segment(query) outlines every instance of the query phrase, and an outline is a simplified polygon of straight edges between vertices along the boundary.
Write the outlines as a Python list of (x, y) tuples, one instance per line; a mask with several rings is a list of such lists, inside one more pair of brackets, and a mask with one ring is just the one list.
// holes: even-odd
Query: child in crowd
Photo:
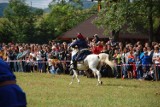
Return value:
[(33, 58), (32, 55), (28, 55), (30, 56), (26, 57), (26, 68), (27, 70), (25, 71), (30, 72), (34, 72), (35, 70), (35, 63), (36, 63)]
[(128, 77), (129, 79), (133, 78), (133, 69), (135, 62), (135, 58), (132, 51), (130, 51), (130, 53), (128, 57), (128, 62), (127, 69)]
[(56, 73), (55, 68), (53, 64), (53, 59), (51, 58), (51, 54), (48, 54), (48, 70), (51, 74), (55, 74)]
[(144, 74), (144, 80), (154, 80), (154, 71), (152, 67), (150, 67), (150, 70)]
[(141, 61), (139, 57), (137, 57), (136, 60), (136, 67), (137, 79), (141, 79), (143, 75), (142, 68)]
[(121, 66), (121, 55), (119, 51), (117, 50), (119, 49), (116, 49), (114, 54), (113, 57), (115, 66), (115, 70), (114, 75), (117, 79), (118, 78), (120, 77), (120, 72), (121, 68), (120, 64)]

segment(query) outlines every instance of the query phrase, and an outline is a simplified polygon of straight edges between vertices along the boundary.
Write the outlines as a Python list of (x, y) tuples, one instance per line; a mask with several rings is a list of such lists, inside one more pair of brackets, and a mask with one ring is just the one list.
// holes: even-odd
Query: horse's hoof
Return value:
[(101, 81), (97, 83), (97, 86), (102, 85), (104, 83)]
[(72, 81), (71, 83), (68, 84), (71, 85), (72, 85)]
[(101, 80), (100, 84), (102, 85), (103, 83)]

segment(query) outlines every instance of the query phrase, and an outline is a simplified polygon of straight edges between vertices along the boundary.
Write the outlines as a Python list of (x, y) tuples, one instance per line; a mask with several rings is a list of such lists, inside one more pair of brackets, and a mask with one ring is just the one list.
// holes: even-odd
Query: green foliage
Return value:
[[(20, 0), (11, 0), (8, 7), (4, 12), (4, 14), (8, 21), (8, 23), (6, 23), (4, 22), (2, 27), (0, 28), (5, 29), (7, 28), (3, 25), (9, 26), (7, 30), (8, 31), (11, 33), (10, 37), (11, 38), (7, 40), (9, 41), (10, 40), (16, 42), (34, 43), (46, 43), (50, 39), (51, 33), (49, 33), (53, 30), (48, 29), (48, 24), (45, 24), (47, 23), (43, 21), (43, 10), (41, 9), (34, 9), (34, 10), (27, 5), (24, 1)], [(9, 35), (4, 32), (2, 32), (2, 34), (7, 36)], [(39, 23), (39, 26), (36, 24)], [(6, 40), (5, 42), (7, 42)], [(40, 22), (37, 22), (38, 21)]]
[[(9, 21), (3, 21), (2, 25), (0, 27), (1, 34), (5, 37), (9, 37), (7, 41), (4, 42), (7, 42), (12, 41), (16, 42), (39, 43), (45, 43), (52, 39), (54, 39), (61, 35), (63, 33), (75, 26), (89, 17), (93, 14), (94, 14), (94, 9), (88, 9), (82, 10), (81, 6), (73, 5), (72, 3), (61, 0), (58, 3), (54, 1), (51, 3), (50, 8), (51, 12), (46, 14), (44, 13), (42, 9), (34, 9), (25, 4), (25, 1), (21, 0), (10, 0), (9, 5), (5, 10), (4, 13), (4, 17)], [(72, 2), (79, 4), (80, 4), (80, 0), (75, 0)], [(7, 31), (8, 33), (5, 32)]]
[(122, 2), (118, 3), (114, 2), (112, 3), (109, 4), (109, 6), (108, 4), (106, 8), (102, 8), (98, 15), (98, 18), (93, 22), (96, 24), (100, 27), (105, 28), (105, 32), (103, 33), (108, 34), (113, 31), (113, 30), (117, 32), (121, 30), (126, 24), (127, 22), (131, 22), (127, 24), (129, 24), (135, 21), (129, 17), (128, 16), (132, 14), (130, 14), (130, 10), (133, 10), (131, 9), (135, 10), (130, 6), (129, 7), (130, 3), (126, 2)]
[[(156, 19), (160, 17), (160, 10), (159, 6), (160, 2), (159, 0), (135, 0), (132, 2), (127, 1), (129, 0), (120, 0), (116, 2), (110, 2), (110, 0), (106, 0), (105, 5), (100, 12), (99, 11), (98, 18), (93, 22), (99, 27), (103, 27), (105, 30), (104, 34), (108, 34), (113, 31), (117, 32), (121, 31), (126, 32), (124, 31), (131, 32), (140, 32), (145, 33), (152, 30), (151, 28), (154, 24), (158, 24), (157, 23)], [(150, 20), (153, 20), (153, 23), (149, 23)], [(154, 26), (154, 29), (157, 29), (157, 26)]]
[(11, 26), (10, 30), (13, 34), (13, 41), (18, 42), (29, 42), (30, 35), (31, 36), (32, 36), (34, 32), (34, 28), (33, 23), (34, 23), (33, 16), (31, 12), (29, 7), (26, 5), (24, 1), (20, 0), (11, 0), (8, 7), (7, 6), (7, 10), (6, 8), (4, 12), (5, 17), (9, 20)]
[(65, 32), (73, 27), (79, 23), (83, 21), (92, 15), (94, 13), (90, 14), (92, 10), (93, 9), (89, 9), (83, 10), (79, 9), (74, 6), (70, 4), (56, 4), (58, 5), (54, 5), (51, 7), (51, 11), (49, 15), (48, 16), (47, 21), (50, 22), (50, 26), (54, 26), (52, 27), (56, 29), (54, 29), (56, 33), (55, 35), (57, 36)]
[(42, 16), (37, 18), (39, 19), (35, 22), (35, 26), (36, 32), (35, 33), (36, 37), (34, 38), (38, 38), (36, 40), (36, 42), (41, 43), (46, 43), (50, 40), (54, 38), (53, 36), (54, 34), (54, 27), (50, 26), (50, 22), (47, 20), (47, 16), (49, 15), (45, 14)]
[(12, 32), (10, 30), (11, 26), (9, 21), (5, 18), (0, 18), (0, 40), (1, 44), (3, 42), (10, 42), (12, 39)]
[(34, 15), (37, 16), (42, 16), (44, 12), (42, 9), (35, 9), (33, 12)]

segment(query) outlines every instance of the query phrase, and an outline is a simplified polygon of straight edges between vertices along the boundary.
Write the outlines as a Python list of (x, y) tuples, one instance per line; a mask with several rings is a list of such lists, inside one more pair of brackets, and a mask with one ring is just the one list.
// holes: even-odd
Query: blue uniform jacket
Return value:
[(88, 45), (86, 41), (84, 40), (86, 39), (77, 39), (76, 41), (70, 44), (71, 47), (75, 47), (77, 45), (79, 49), (80, 50), (86, 48), (88, 48)]
[[(0, 107), (26, 107), (27, 104), (26, 100), (26, 96), (25, 94), (20, 87), (16, 84), (7, 84), (9, 85), (0, 86)], [(14, 74), (12, 72), (8, 64), (5, 62), (0, 58), (0, 84), (6, 81), (10, 81), (14, 80), (12, 81), (16, 80), (16, 78)]]

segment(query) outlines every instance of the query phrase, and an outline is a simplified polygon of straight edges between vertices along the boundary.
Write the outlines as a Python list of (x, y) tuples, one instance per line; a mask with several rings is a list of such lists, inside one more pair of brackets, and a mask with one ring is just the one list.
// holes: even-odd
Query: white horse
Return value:
[[(114, 67), (114, 63), (111, 61), (109, 61), (109, 55), (105, 53), (100, 53), (99, 55), (93, 54), (88, 55), (84, 60), (83, 63), (77, 63), (77, 69), (80, 70), (88, 71), (86, 70), (91, 69), (95, 76), (96, 75), (98, 79), (98, 81), (97, 85), (102, 84), (102, 81), (100, 80), (101, 76), (100, 71), (102, 64), (104, 64), (104, 63), (109, 65), (112, 69), (112, 71)], [(77, 72), (74, 68), (73, 70), (73, 64), (72, 64), (73, 62), (71, 61), (71, 67), (73, 71), (73, 76), (71, 81), (70, 84), (72, 84), (75, 77), (77, 78), (78, 83), (80, 83), (80, 79), (78, 77), (78, 71)], [(72, 48), (72, 58), (78, 51), (78, 50), (74, 48)]]

